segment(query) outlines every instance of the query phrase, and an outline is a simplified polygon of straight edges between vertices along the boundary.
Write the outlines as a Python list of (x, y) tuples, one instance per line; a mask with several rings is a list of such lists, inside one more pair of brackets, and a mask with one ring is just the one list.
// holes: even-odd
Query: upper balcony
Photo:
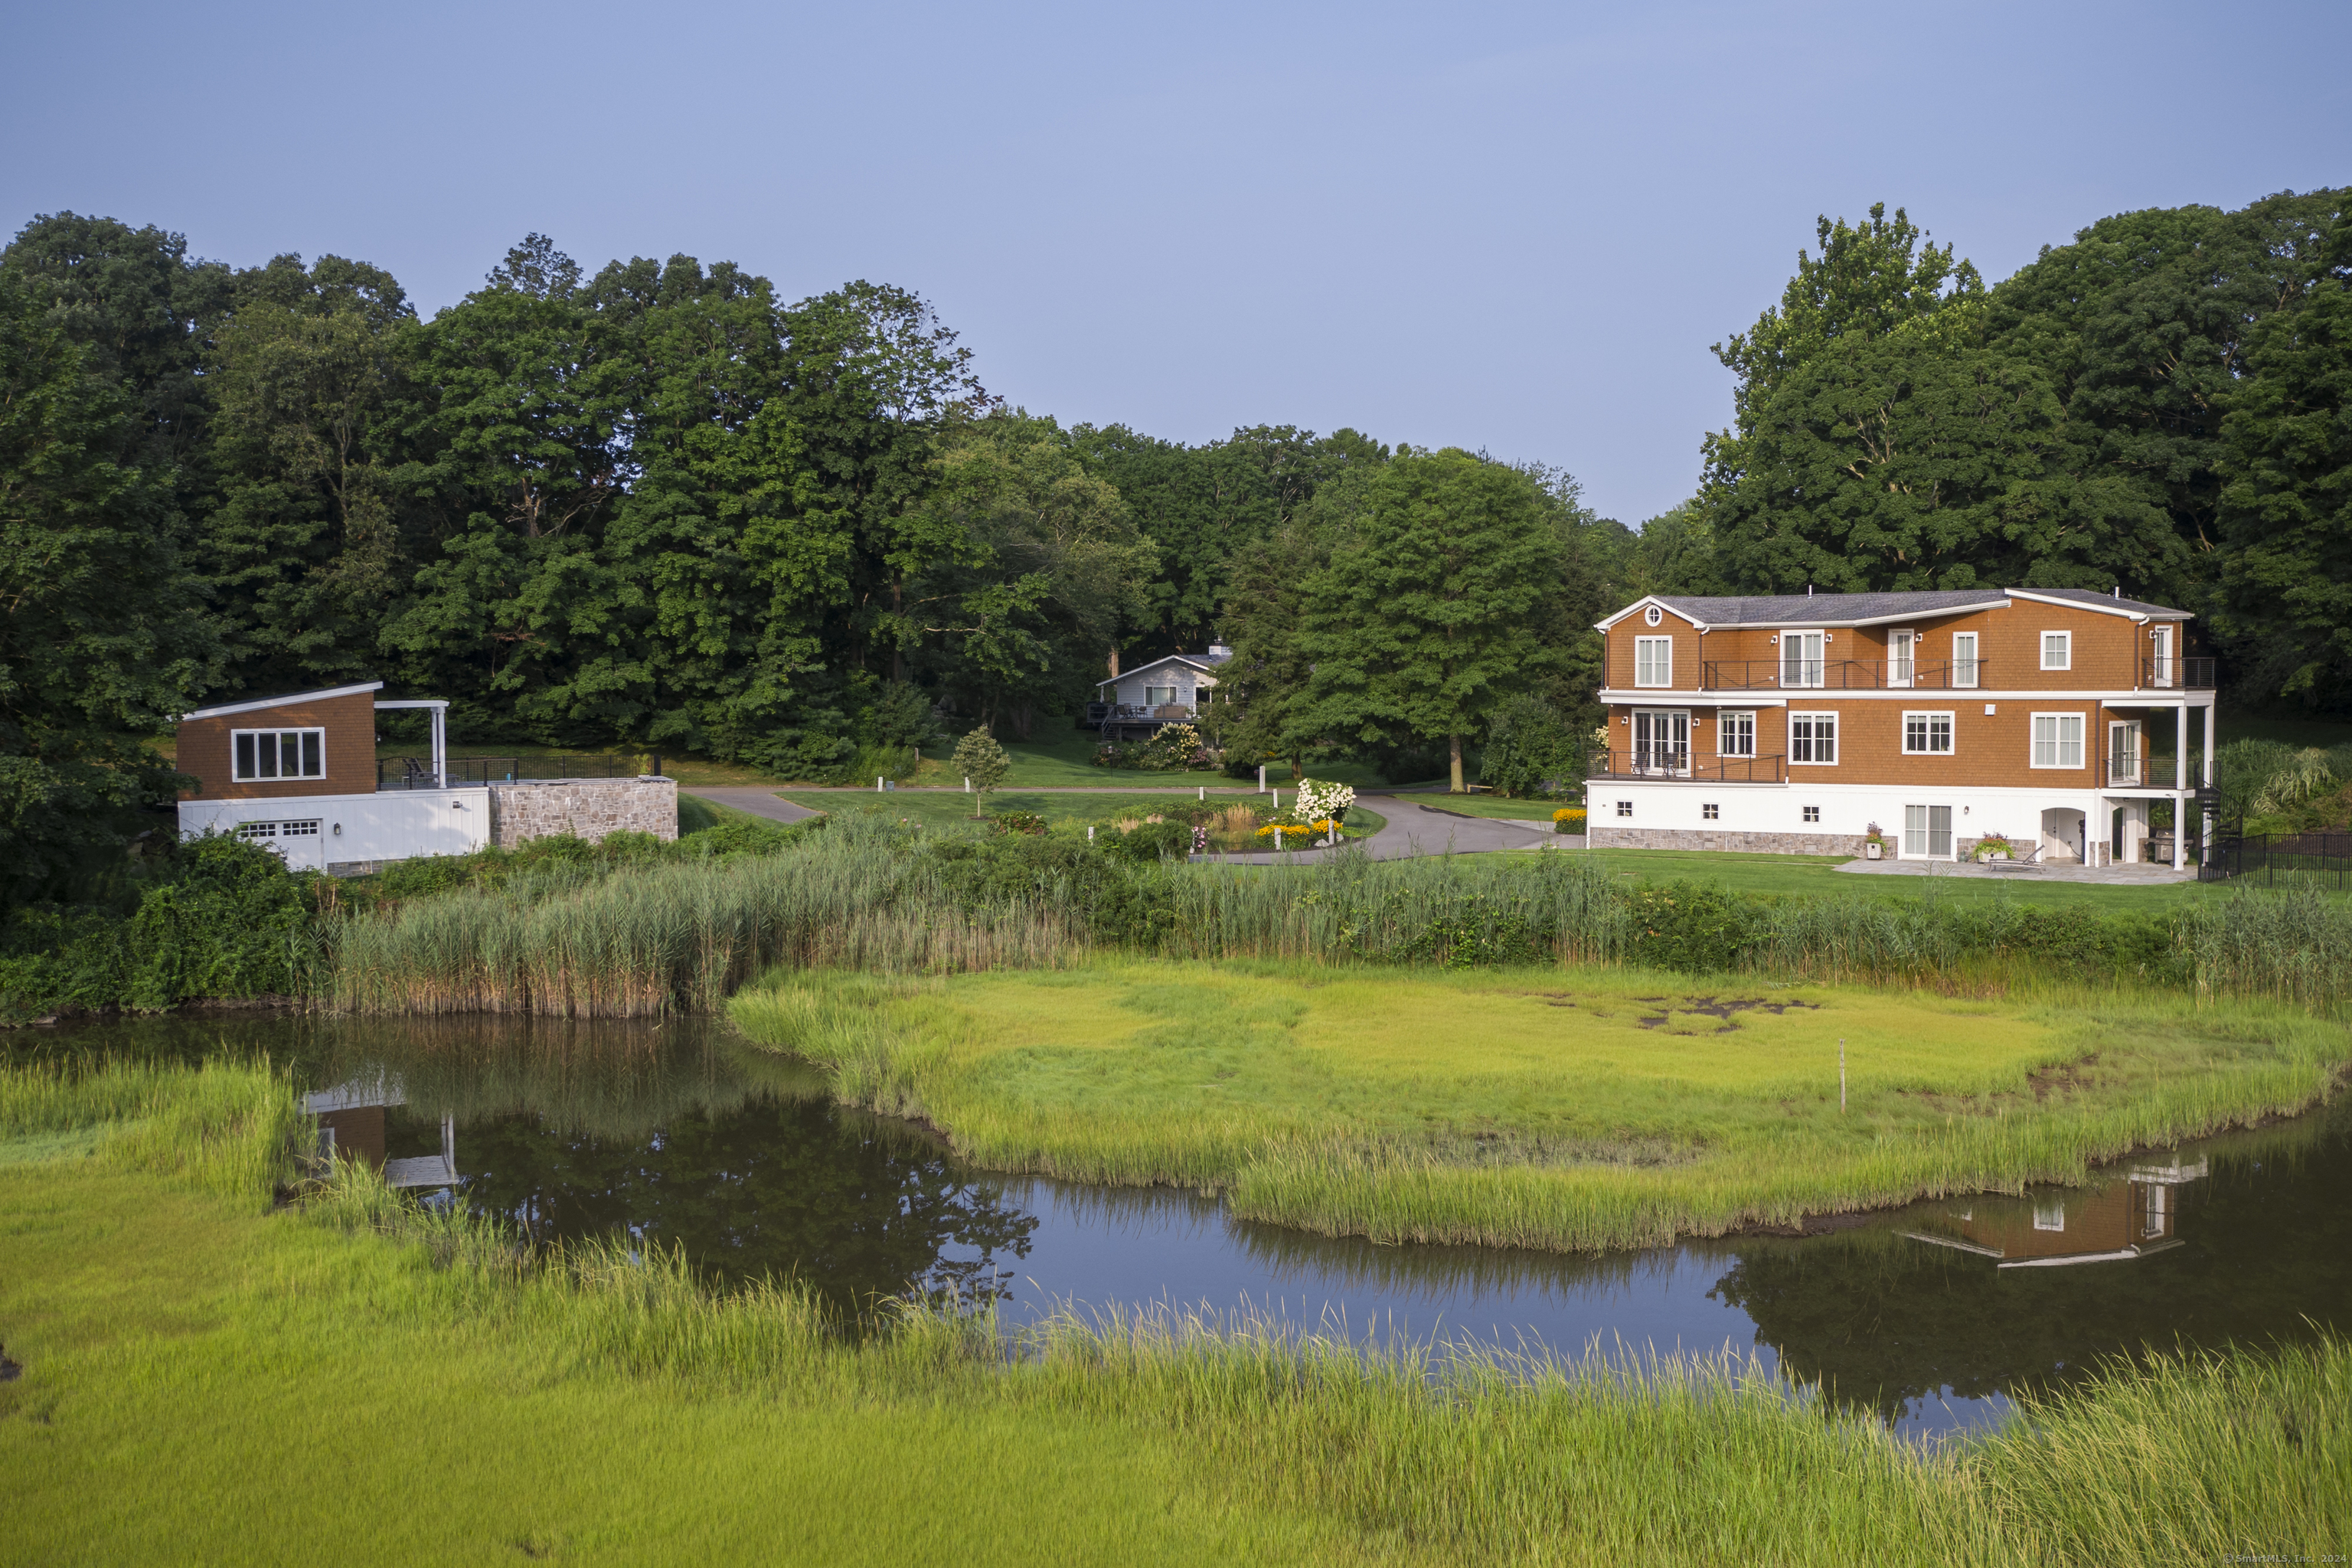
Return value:
[(1785, 756), (1694, 756), (1687, 745), (1661, 744), (1650, 747), (1591, 752), (1588, 759), (1588, 781), (1680, 781), (1714, 784), (1787, 784)]
[(1980, 659), (1934, 661), (1916, 659), (1869, 660), (1792, 658), (1759, 660), (1703, 660), (1700, 687), (1705, 689), (1755, 690), (1926, 689), (1972, 689), (1992, 685), (1993, 660)]
[(2208, 657), (2152, 656), (2140, 660), (2139, 685), (2141, 689), (2204, 690), (2215, 689), (2214, 658)]

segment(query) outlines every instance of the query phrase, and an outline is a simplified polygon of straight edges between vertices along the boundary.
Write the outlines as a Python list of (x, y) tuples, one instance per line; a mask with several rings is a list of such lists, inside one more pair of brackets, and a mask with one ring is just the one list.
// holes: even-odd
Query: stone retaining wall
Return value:
[(1597, 819), (1588, 820), (1589, 847), (1694, 850), (1862, 857), (1867, 838), (1862, 835), (1659, 829), (1608, 826)]
[(642, 776), (632, 779), (593, 779), (489, 784), (491, 844), (510, 849), (530, 839), (567, 834), (593, 843), (615, 831), (646, 832), (666, 842), (677, 838), (677, 784), (667, 777)]

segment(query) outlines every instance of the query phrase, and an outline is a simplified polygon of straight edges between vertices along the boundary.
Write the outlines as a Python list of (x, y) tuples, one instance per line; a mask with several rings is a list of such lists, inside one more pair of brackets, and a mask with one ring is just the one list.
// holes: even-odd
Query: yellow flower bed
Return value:
[(1558, 810), (1552, 815), (1556, 832), (1563, 834), (1576, 834), (1585, 832), (1587, 825), (1587, 809), (1582, 806), (1573, 806)]

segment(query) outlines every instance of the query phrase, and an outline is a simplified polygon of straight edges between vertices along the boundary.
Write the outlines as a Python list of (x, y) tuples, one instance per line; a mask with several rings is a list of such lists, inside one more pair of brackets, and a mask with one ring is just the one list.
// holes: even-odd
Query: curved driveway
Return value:
[[(1361, 844), (1373, 858), (1383, 859), (1528, 848), (1551, 843), (1562, 847), (1582, 847), (1583, 837), (1555, 835), (1548, 823), (1465, 816), (1404, 796), (1366, 793), (1360, 796), (1365, 805), (1384, 816), (1384, 827)], [(688, 788), (681, 792), (779, 823), (801, 821), (818, 813), (783, 799), (766, 787)], [(1276, 855), (1210, 856), (1212, 859), (1238, 863), (1276, 862)], [(1303, 861), (1313, 851), (1278, 858)]]

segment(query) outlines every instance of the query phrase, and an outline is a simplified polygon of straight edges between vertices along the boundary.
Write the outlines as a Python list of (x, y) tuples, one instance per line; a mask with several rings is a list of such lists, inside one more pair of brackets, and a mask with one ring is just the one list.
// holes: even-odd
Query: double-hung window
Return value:
[(322, 728), (282, 731), (232, 731), (233, 781), (240, 783), (288, 779), (324, 779)]
[(1718, 715), (1718, 756), (1751, 758), (1756, 755), (1756, 714), (1752, 711), (1722, 710)]
[(1904, 727), (1903, 752), (1907, 754), (1949, 755), (1954, 752), (1954, 714), (1950, 712), (1906, 712), (1903, 717)]
[(1833, 712), (1791, 712), (1790, 718), (1790, 763), (1820, 765), (1834, 764), (1837, 760), (1837, 715)]
[(1949, 858), (1952, 853), (1952, 808), (1948, 805), (1906, 805), (1903, 856), (1907, 858)]
[(2081, 713), (2035, 713), (2031, 715), (2032, 751), (2031, 765), (2035, 768), (2081, 769), (2084, 765), (2084, 718)]
[(1667, 688), (1672, 686), (1672, 637), (1636, 637), (1635, 641), (1635, 687), (1640, 688)]
[(2044, 631), (2040, 634), (2040, 668), (2046, 671), (2063, 671), (2071, 669), (2071, 631)]

